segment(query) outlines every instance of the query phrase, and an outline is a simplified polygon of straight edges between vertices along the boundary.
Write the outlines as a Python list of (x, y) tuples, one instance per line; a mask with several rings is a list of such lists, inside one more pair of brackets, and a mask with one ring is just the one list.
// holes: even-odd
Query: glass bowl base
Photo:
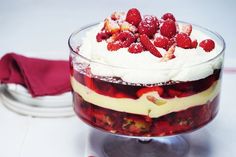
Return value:
[(103, 146), (103, 152), (105, 156), (106, 157), (159, 157), (181, 157), (185, 155), (188, 151), (189, 149), (189, 145), (186, 140), (182, 137), (180, 136), (164, 137), (149, 139), (147, 141), (147, 138), (143, 139), (128, 138), (113, 136), (109, 136), (105, 141), (104, 145)]

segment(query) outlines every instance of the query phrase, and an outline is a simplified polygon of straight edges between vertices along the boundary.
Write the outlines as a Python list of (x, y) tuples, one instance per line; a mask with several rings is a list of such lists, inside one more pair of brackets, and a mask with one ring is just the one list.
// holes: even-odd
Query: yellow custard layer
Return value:
[(71, 77), (71, 82), (73, 90), (77, 93), (86, 101), (100, 107), (117, 111), (130, 113), (142, 115), (146, 115), (152, 118), (157, 118), (164, 115), (168, 114), (172, 112), (175, 112), (187, 109), (191, 107), (202, 105), (212, 101), (219, 93), (220, 89), (220, 82), (219, 80), (215, 82), (207, 89), (201, 92), (187, 97), (166, 99), (160, 97), (157, 92), (150, 92), (143, 95), (137, 99), (127, 98), (115, 98), (107, 96), (102, 95), (97, 93), (80, 83), (73, 77)]

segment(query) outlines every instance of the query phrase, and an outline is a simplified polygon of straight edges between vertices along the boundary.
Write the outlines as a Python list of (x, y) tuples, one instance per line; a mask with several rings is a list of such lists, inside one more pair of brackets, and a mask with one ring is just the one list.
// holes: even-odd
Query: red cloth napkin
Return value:
[(0, 81), (3, 83), (13, 83), (20, 84), (26, 87), (31, 95), (34, 97), (38, 96), (53, 95), (57, 95), (71, 90), (69, 74), (70, 74), (69, 69), (69, 65), (68, 61), (56, 60), (50, 60), (26, 57), (18, 54), (10, 53), (3, 56), (0, 61)]

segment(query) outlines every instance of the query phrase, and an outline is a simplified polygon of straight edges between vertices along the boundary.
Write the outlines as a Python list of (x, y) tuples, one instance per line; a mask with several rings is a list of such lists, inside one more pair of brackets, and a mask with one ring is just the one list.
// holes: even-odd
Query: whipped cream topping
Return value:
[[(185, 49), (178, 47), (176, 47), (174, 55), (177, 57), (166, 62), (162, 62), (161, 59), (154, 56), (148, 51), (136, 54), (129, 53), (127, 48), (122, 48), (116, 51), (108, 51), (106, 41), (98, 42), (96, 40), (96, 36), (103, 26), (103, 23), (95, 26), (91, 30), (87, 31), (82, 41), (82, 45), (79, 49), (79, 54), (93, 61), (90, 64), (92, 74), (102, 76), (120, 77), (124, 81), (131, 83), (142, 83), (146, 84), (167, 82), (171, 80), (174, 81), (191, 81), (201, 79), (206, 77), (212, 74), (215, 69), (220, 69), (222, 64), (223, 58), (223, 54), (219, 57), (215, 58), (223, 49), (217, 41), (215, 41), (215, 48), (211, 52), (207, 53), (199, 46), (195, 49)], [(199, 42), (210, 37), (201, 31), (197, 29), (193, 26), (193, 29), (190, 37), (197, 40)], [(162, 55), (166, 52), (163, 48), (158, 48), (158, 49)], [(179, 24), (180, 30), (183, 24)]]

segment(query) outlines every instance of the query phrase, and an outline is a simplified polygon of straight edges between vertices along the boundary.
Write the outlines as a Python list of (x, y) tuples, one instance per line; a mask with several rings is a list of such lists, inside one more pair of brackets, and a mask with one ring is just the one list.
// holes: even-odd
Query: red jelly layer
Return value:
[(114, 133), (125, 135), (140, 136), (164, 136), (173, 135), (190, 131), (194, 130), (204, 125), (213, 119), (216, 115), (218, 110), (219, 96), (218, 96), (211, 102), (190, 108), (182, 111), (176, 112), (171, 113), (158, 118), (151, 118), (146, 116), (133, 114), (122, 112), (115, 111), (108, 109), (100, 107), (85, 101), (81, 96), (74, 92), (73, 94), (74, 96), (75, 111), (80, 118), (90, 125), (99, 129), (107, 131)]
[(183, 97), (192, 95), (203, 91), (210, 87), (215, 81), (219, 79), (221, 71), (222, 70), (218, 69), (216, 71), (215, 69), (213, 74), (205, 78), (198, 80), (194, 81), (182, 82), (168, 82), (164, 84), (153, 85), (131, 84), (128, 83), (123, 81), (119, 78), (112, 77), (112, 78), (107, 77), (101, 78), (94, 76), (88, 76), (86, 71), (82, 71), (80, 72), (73, 70), (71, 70), (71, 75), (74, 76), (76, 80), (85, 86), (91, 89), (97, 93), (100, 94), (107, 96), (118, 98), (130, 98), (137, 99), (143, 94), (146, 92), (155, 91), (157, 91), (161, 97), (166, 98)]

